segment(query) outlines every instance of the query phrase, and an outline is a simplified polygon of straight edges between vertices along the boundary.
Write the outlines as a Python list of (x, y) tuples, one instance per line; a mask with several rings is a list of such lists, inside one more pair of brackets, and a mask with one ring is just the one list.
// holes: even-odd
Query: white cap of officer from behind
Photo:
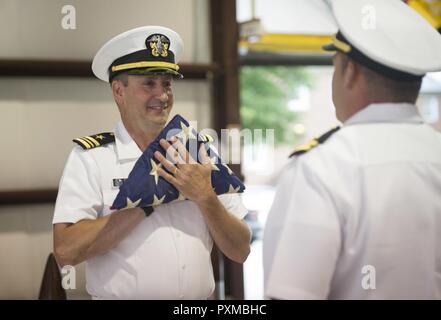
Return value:
[(103, 45), (96, 54), (92, 63), (92, 70), (96, 77), (106, 82), (110, 82), (117, 75), (123, 73), (145, 75), (166, 74), (170, 74), (178, 78), (184, 77), (178, 72), (179, 68), (178, 63), (183, 51), (183, 42), (179, 34), (168, 28), (160, 26), (143, 26), (125, 32), (116, 36)]
[(332, 0), (332, 8), (339, 30), (332, 43), (323, 47), (323, 49), (333, 51), (341, 51), (363, 65), (386, 76), (397, 80), (410, 81), (421, 79), (426, 72), (441, 71), (441, 34), (420, 15), (401, 0)]

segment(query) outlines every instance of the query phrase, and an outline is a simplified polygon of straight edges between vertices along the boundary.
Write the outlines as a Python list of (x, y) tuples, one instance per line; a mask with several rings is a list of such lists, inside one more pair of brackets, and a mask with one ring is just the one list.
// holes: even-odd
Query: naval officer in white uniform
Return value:
[[(238, 194), (228, 194), (217, 197), (211, 186), (211, 164), (183, 165), (170, 170), (176, 188), (189, 200), (159, 205), (152, 212), (151, 207), (142, 209), (138, 207), (116, 211), (110, 208), (118, 192), (118, 187), (129, 174), (138, 158), (164, 127), (173, 106), (172, 78), (180, 78), (178, 62), (183, 48), (182, 40), (176, 32), (164, 27), (148, 26), (130, 30), (111, 39), (96, 54), (92, 66), (93, 72), (99, 79), (110, 83), (114, 99), (120, 111), (121, 119), (114, 132), (98, 134), (75, 139), (78, 144), (72, 151), (67, 161), (61, 181), (53, 219), (55, 256), (60, 265), (75, 265), (86, 260), (86, 290), (96, 299), (207, 299), (213, 291), (214, 283), (210, 252), (214, 242), (227, 257), (240, 263), (244, 262), (250, 250), (250, 231), (242, 219), (247, 211)], [(159, 167), (156, 174), (168, 179), (172, 177)]]
[(335, 67), (332, 84), (333, 100), (338, 118), (343, 124), (342, 128), (323, 139), (314, 140), (310, 151), (302, 150), (295, 152), (281, 179), (264, 233), (265, 294), (267, 298), (285, 299), (441, 299), (441, 134), (423, 122), (415, 105), (423, 77), (426, 72), (441, 70), (441, 35), (420, 16), (400, 0), (334, 0), (331, 5), (340, 31), (325, 49), (336, 51), (333, 61)]

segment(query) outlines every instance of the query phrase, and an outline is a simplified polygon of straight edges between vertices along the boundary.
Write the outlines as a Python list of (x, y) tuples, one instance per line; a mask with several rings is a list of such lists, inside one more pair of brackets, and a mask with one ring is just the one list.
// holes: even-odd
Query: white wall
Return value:
[[(0, 38), (2, 42), (0, 49), (0, 57), (16, 58), (67, 59), (92, 59), (99, 47), (112, 37), (122, 32), (138, 26), (149, 25), (162, 25), (173, 29), (179, 33), (183, 39), (185, 47), (182, 62), (208, 62), (210, 59), (208, 17), (206, 13), (208, 9), (207, 0), (126, 0), (122, 1), (114, 0), (71, 0), (67, 1), (41, 0), (36, 1), (28, 0), (0, 0)], [(76, 16), (76, 30), (66, 30), (62, 28), (61, 21), (65, 15), (61, 11), (64, 5), (74, 5)]]

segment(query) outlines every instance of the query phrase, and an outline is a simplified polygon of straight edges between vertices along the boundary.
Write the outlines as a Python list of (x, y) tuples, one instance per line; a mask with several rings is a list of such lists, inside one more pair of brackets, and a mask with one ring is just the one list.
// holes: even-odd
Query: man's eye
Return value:
[(146, 82), (143, 84), (150, 87), (155, 86), (155, 82), (153, 81), (149, 81), (147, 82)]
[(167, 82), (169, 81), (165, 82), (164, 81), (163, 86), (167, 88), (171, 87), (171, 82)]

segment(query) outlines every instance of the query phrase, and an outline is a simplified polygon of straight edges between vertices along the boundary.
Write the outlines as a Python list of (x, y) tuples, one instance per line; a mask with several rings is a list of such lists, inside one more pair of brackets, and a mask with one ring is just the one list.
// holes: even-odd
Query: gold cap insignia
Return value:
[(170, 41), (165, 35), (159, 34), (153, 34), (146, 39), (146, 44), (147, 48), (150, 48), (152, 56), (156, 57), (160, 56), (164, 58), (168, 56), (168, 52), (170, 45)]

